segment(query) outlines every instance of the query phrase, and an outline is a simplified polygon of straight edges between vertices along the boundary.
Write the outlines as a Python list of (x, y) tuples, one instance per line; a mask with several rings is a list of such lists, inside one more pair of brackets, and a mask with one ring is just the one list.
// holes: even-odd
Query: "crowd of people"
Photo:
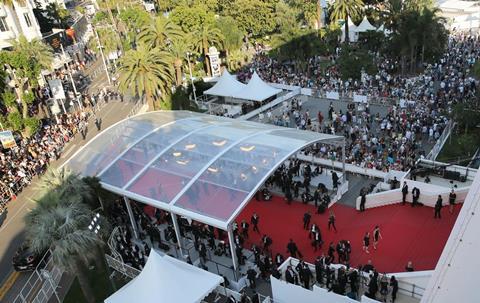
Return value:
[(25, 186), (29, 184), (34, 176), (43, 174), (46, 170), (49, 163), (59, 158), (66, 143), (74, 137), (76, 133), (80, 131), (79, 126), (87, 121), (88, 115), (84, 112), (80, 113), (71, 113), (59, 116), (57, 121), (50, 119), (43, 120), (40, 130), (30, 138), (16, 137), (16, 147), (5, 149), (0, 153), (0, 181), (2, 193), (2, 202), (5, 203), (16, 196)]
[[(423, 143), (433, 144), (438, 139), (449, 122), (453, 105), (463, 102), (470, 102), (475, 98), (479, 85), (468, 73), (480, 55), (480, 36), (458, 34), (450, 36), (447, 50), (437, 63), (426, 66), (422, 74), (412, 77), (396, 75), (399, 63), (377, 56), (378, 73), (374, 75), (363, 75), (361, 80), (342, 80), (334, 64), (339, 52), (331, 57), (332, 67), (325, 73), (321, 72), (321, 57), (310, 58), (308, 65), (313, 74), (308, 76), (304, 73), (295, 71), (290, 64), (280, 62), (268, 57), (261, 52), (257, 54), (252, 64), (239, 73), (239, 79), (246, 79), (256, 70), (265, 81), (311, 88), (324, 92), (334, 91), (350, 98), (354, 93), (374, 97), (389, 98), (395, 101), (395, 105), (389, 106), (386, 114), (372, 113), (368, 104), (350, 103), (346, 111), (341, 110), (331, 103), (327, 112), (312, 113), (302, 108), (302, 100), (295, 99), (274, 114), (271, 110), (261, 117), (266, 122), (284, 126), (335, 134), (343, 134), (347, 139), (346, 162), (367, 168), (382, 170), (406, 170), (412, 167), (418, 158), (426, 156)], [(320, 156), (338, 160), (341, 156), (341, 148), (329, 146), (321, 146), (314, 152)]]

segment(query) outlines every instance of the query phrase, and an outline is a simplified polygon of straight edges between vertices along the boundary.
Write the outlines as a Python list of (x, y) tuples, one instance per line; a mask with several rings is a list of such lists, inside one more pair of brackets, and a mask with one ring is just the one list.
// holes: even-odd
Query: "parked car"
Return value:
[(38, 265), (42, 259), (46, 252), (39, 253), (35, 252), (26, 245), (22, 245), (22, 246), (18, 248), (13, 258), (12, 263), (15, 270), (19, 272), (24, 271), (33, 271)]

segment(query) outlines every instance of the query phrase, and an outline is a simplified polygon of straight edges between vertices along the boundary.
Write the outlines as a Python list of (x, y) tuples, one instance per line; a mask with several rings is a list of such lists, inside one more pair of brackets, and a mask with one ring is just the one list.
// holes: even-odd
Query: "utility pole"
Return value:
[(111, 81), (107, 66), (105, 59), (105, 57), (103, 51), (103, 47), (101, 44), (98, 34), (96, 30), (92, 24), (92, 28), (95, 34), (96, 38), (100, 51), (102, 57), (102, 61), (104, 66), (105, 71), (109, 85), (111, 84)]
[[(74, 92), (75, 98), (77, 101), (77, 102), (79, 105), (80, 110), (83, 110), (83, 107), (80, 100), (74, 79), (73, 78), (68, 62), (66, 62), (68, 74), (69, 74), (70, 81), (71, 81)], [(62, 43), (60, 43), (61, 48), (63, 57), (66, 59), (67, 57), (65, 53), (64, 48)]]

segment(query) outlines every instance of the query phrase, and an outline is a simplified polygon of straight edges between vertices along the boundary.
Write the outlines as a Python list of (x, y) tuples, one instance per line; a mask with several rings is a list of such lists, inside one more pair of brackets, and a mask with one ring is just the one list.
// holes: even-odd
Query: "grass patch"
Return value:
[(458, 164), (463, 165), (468, 164), (480, 145), (480, 128), (475, 128), (467, 133), (462, 130), (455, 129), (450, 136), (450, 137), (446, 142), (436, 160), (449, 163), (454, 162), (461, 160)]
[[(108, 277), (108, 274), (105, 270), (95, 269), (88, 271), (88, 277), (95, 296), (96, 302), (102, 302), (109, 296), (114, 293), (111, 282)], [(86, 303), (85, 299), (79, 284), (77, 278), (75, 278), (63, 302), (66, 303)], [(117, 290), (128, 282), (115, 276), (114, 281)]]

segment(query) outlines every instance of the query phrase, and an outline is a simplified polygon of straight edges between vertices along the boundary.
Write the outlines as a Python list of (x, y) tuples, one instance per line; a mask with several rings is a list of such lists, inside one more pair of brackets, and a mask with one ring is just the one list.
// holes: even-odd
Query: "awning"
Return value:
[(224, 97), (231, 97), (237, 92), (245, 88), (247, 86), (234, 78), (227, 70), (224, 70), (223, 74), (218, 80), (216, 84), (211, 88), (205, 91), (204, 90), (204, 94), (217, 96)]
[(262, 101), (267, 99), (280, 93), (283, 90), (272, 87), (261, 79), (255, 71), (245, 88), (235, 93), (233, 97), (240, 99), (256, 101)]
[(199, 268), (166, 255), (162, 256), (159, 253), (152, 249), (145, 267), (139, 275), (104, 301), (106, 303), (129, 303), (133, 302), (142, 303), (159, 303), (164, 302), (187, 303), (200, 302), (218, 286), (224, 281), (222, 277)]
[(356, 27), (356, 31), (358, 32), (375, 31), (377, 30), (368, 20), (366, 16), (365, 16), (361, 23)]

